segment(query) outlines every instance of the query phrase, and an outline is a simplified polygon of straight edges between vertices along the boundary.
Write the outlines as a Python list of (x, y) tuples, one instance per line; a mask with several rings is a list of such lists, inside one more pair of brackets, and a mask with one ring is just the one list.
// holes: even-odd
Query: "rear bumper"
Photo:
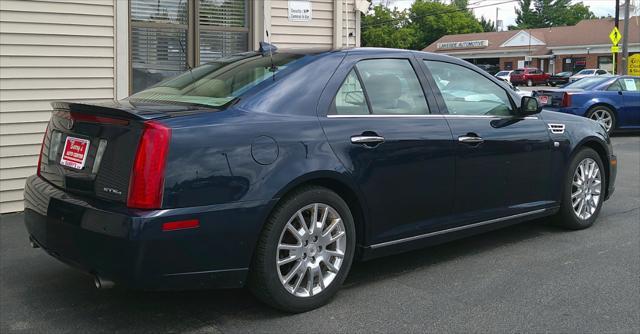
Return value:
[[(177, 289), (227, 288), (244, 286), (252, 253), (269, 205), (268, 201), (256, 201), (188, 208), (146, 211), (131, 210), (111, 203), (90, 201), (61, 191), (37, 176), (27, 178), (25, 189), (25, 223), (31, 239), (51, 255), (68, 264), (84, 271), (132, 288), (158, 290)], [(162, 232), (162, 223), (186, 219), (199, 219), (199, 228)]]

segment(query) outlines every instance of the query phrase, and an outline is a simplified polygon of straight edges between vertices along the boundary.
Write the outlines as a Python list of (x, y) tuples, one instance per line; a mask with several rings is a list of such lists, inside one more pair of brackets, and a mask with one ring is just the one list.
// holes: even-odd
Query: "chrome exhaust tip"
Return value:
[(29, 237), (29, 242), (31, 247), (34, 249), (40, 248), (40, 246), (36, 243), (32, 237)]
[(100, 276), (95, 275), (97, 276), (94, 276), (94, 284), (97, 289), (107, 289), (112, 288), (115, 284), (114, 282), (100, 277)]

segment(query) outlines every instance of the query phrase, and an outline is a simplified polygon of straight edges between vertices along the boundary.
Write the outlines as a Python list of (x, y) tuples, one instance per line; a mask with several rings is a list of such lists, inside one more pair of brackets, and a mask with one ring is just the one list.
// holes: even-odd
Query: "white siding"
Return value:
[(340, 0), (311, 0), (312, 6), (312, 20), (308, 22), (290, 22), (288, 19), (288, 0), (271, 0), (271, 42), (280, 48), (316, 48), (331, 49), (333, 46), (333, 27), (334, 1)]
[(50, 101), (63, 99), (82, 100), (101, 100), (114, 98), (114, 4), (114, 0), (93, 0), (89, 1), (69, 0), (0, 0), (0, 213), (23, 210), (22, 195), (25, 177), (34, 174), (43, 133), (50, 115)]
[(359, 28), (357, 28), (359, 25), (359, 17), (360, 13), (356, 11), (355, 6), (355, 0), (347, 0), (340, 3), (340, 9), (342, 12), (342, 45), (348, 47), (359, 47), (360, 45)]

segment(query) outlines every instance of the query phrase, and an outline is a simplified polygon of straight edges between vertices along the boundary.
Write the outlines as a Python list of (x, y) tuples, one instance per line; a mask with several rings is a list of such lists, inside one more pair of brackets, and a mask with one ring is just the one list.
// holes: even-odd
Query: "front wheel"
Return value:
[(603, 164), (599, 156), (593, 149), (587, 148), (582, 148), (574, 157), (570, 165), (564, 185), (562, 202), (560, 210), (555, 219), (558, 224), (563, 227), (576, 230), (590, 227), (595, 221), (601, 209), (604, 198), (606, 183)]
[(260, 300), (276, 308), (289, 312), (304, 312), (324, 305), (336, 294), (346, 277), (353, 259), (355, 248), (355, 229), (352, 215), (348, 206), (341, 197), (332, 191), (322, 187), (313, 186), (300, 189), (286, 197), (275, 209), (266, 223), (255, 252), (249, 279), (249, 287)]
[(605, 106), (595, 106), (588, 111), (587, 116), (591, 119), (601, 124), (605, 129), (610, 134), (615, 127), (616, 121), (614, 112), (609, 108)]

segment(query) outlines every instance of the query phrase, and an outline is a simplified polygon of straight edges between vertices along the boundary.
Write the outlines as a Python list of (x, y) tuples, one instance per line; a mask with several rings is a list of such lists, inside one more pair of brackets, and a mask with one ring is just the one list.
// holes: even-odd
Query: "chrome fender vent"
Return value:
[(565, 131), (565, 124), (554, 123), (550, 123), (549, 122), (548, 127), (551, 133), (556, 134), (563, 134)]

